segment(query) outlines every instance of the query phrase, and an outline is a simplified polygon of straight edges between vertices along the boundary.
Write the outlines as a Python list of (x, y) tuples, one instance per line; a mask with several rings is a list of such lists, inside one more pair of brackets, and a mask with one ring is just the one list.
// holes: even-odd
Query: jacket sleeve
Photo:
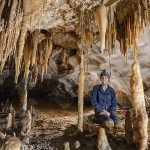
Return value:
[(108, 110), (110, 112), (115, 112), (117, 107), (117, 105), (116, 94), (114, 90), (113, 89), (111, 96), (112, 94), (111, 104)]
[(92, 95), (91, 102), (96, 112), (102, 112), (104, 110), (103, 106), (101, 106), (98, 102), (97, 97), (98, 99), (98, 91), (96, 85), (93, 89)]

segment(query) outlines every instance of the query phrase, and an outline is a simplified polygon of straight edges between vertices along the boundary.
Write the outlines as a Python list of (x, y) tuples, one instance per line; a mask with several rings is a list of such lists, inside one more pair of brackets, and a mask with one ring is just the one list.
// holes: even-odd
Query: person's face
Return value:
[(101, 76), (100, 79), (101, 83), (105, 85), (109, 82), (109, 78), (106, 76)]

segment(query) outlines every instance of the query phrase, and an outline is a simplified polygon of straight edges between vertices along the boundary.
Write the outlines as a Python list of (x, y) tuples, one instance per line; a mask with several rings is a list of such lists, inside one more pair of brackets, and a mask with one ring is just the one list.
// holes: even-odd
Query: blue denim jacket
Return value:
[(97, 85), (95, 86), (94, 86), (92, 94), (92, 98), (91, 101), (93, 106), (95, 110), (95, 112), (103, 112), (101, 111), (106, 110), (110, 112), (115, 112), (116, 110), (117, 104), (116, 95), (114, 89), (112, 87), (108, 86), (106, 90), (104, 91), (102, 87), (102, 85)]

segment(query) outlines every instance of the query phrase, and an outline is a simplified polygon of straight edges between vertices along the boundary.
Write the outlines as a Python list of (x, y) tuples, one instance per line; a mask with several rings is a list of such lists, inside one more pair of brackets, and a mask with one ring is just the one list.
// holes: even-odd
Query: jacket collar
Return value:
[(102, 84), (100, 84), (100, 88), (101, 92), (105, 93), (110, 91), (109, 90), (110, 87), (109, 84), (105, 91), (103, 89)]

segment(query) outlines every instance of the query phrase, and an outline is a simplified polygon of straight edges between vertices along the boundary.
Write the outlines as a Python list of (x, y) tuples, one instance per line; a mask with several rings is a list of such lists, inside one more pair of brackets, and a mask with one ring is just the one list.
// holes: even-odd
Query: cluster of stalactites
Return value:
[[(124, 0), (107, 7), (103, 4), (99, 5), (95, 8), (93, 10), (93, 15), (95, 16), (92, 16), (90, 21), (92, 25), (92, 28), (96, 26), (93, 25), (96, 24), (97, 30), (98, 28), (100, 43), (102, 53), (105, 49), (107, 51), (110, 56), (114, 51), (116, 38), (120, 43), (120, 51), (123, 56), (127, 56), (127, 49), (130, 48), (137, 49), (137, 43), (139, 35), (143, 35), (144, 33), (144, 27), (150, 25), (150, 1), (148, 0), (132, 0), (129, 2), (128, 0)], [(123, 10), (121, 6), (125, 7), (126, 12), (121, 10)], [(120, 10), (118, 12), (118, 6)], [(94, 31), (93, 28), (92, 31)]]
[(78, 33), (81, 38), (81, 43), (86, 52), (88, 49), (92, 44), (94, 39), (93, 40), (93, 36), (97, 31), (99, 32), (99, 36), (101, 52), (103, 53), (103, 51), (107, 49), (110, 52), (108, 53), (112, 53), (114, 49), (116, 37), (116, 33), (115, 18), (114, 16), (115, 12), (115, 6), (107, 8), (104, 4), (99, 4), (99, 5), (91, 10), (81, 10), (79, 14), (79, 20), (80, 23), (78, 29), (79, 27), (79, 31)]
[[(0, 3), (0, 71), (2, 74), (6, 61), (8, 61), (12, 58), (15, 59), (15, 68), (16, 72), (15, 77), (15, 81), (17, 82), (19, 74), (20, 74), (22, 67), (21, 67), (23, 62), (25, 65), (25, 79), (29, 78), (28, 77), (30, 64), (30, 60), (33, 68), (37, 62), (36, 57), (37, 44), (38, 45), (39, 43), (41, 38), (41, 34), (36, 32), (35, 34), (37, 35), (36, 37), (32, 37), (36, 39), (35, 40), (33, 47), (33, 54), (31, 51), (31, 45), (27, 44), (29, 40), (28, 39), (28, 34), (27, 34), (35, 14), (39, 13), (43, 10), (45, 5), (47, 1), (48, 0), (40, 1), (39, 0), (40, 4), (36, 1), (32, 3), (31, 2), (30, 0), (1, 0)], [(47, 49), (46, 52), (45, 61), (48, 59), (49, 53)], [(39, 9), (32, 12), (31, 11), (37, 7), (33, 7), (37, 5)], [(48, 42), (49, 40), (47, 42), (50, 46), (52, 42)], [(29, 59), (32, 57), (32, 60)], [(29, 8), (29, 4), (31, 4), (30, 6)], [(47, 69), (47, 65), (46, 63), (46, 67)], [(36, 70), (38, 69), (34, 69), (32, 70)], [(38, 40), (37, 37), (39, 38)]]
[[(127, 53), (127, 49), (130, 48), (134, 49), (136, 52), (138, 39), (139, 36), (144, 34), (144, 27), (149, 26), (150, 24), (150, 4), (149, 0), (136, 0), (136, 3), (134, 0), (134, 4), (131, 0), (130, 3), (131, 3), (130, 5), (132, 6), (130, 11), (126, 15), (123, 19), (124, 19), (123, 21), (117, 20), (117, 17), (115, 21), (116, 22), (117, 36), (117, 41), (118, 39), (120, 43), (120, 47), (121, 53), (125, 56)], [(134, 59), (136, 60), (136, 53)]]
[[(10, 5), (9, 1), (2, 0), (0, 3), (0, 70), (1, 74), (4, 67), (6, 60), (10, 59), (13, 55), (14, 57), (17, 47), (17, 43), (19, 36), (21, 28), (22, 19), (23, 17), (23, 13), (21, 4), (21, 0), (13, 0)], [(4, 9), (5, 8), (10, 10), (10, 12), (9, 19), (7, 15), (7, 18), (3, 18), (3, 16), (5, 17), (5, 14), (3, 13), (6, 13)]]
[(44, 73), (47, 73), (47, 67), (49, 64), (51, 56), (52, 50), (52, 46), (51, 37), (45, 37), (45, 35), (41, 33), (40, 32), (39, 30), (35, 30), (33, 33), (29, 33), (26, 39), (23, 54), (23, 60), (24, 68), (23, 73), (24, 71), (24, 77), (26, 82), (28, 81), (29, 71), (30, 69), (31, 71), (31, 75), (32, 81), (36, 82), (38, 75), (40, 75), (39, 77), (42, 81)]

